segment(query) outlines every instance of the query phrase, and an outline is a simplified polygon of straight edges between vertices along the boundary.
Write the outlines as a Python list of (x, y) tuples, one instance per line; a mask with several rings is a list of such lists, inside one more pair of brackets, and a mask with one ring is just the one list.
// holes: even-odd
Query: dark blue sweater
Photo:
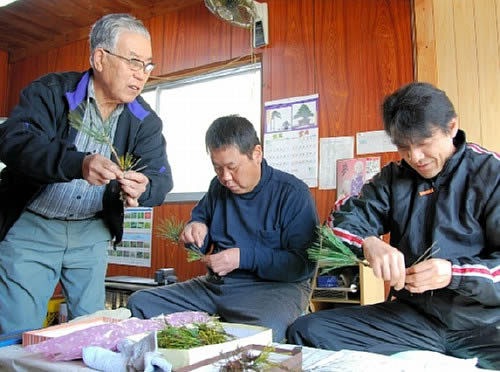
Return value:
[(203, 248), (205, 250), (213, 243), (215, 252), (234, 247), (240, 248), (240, 267), (228, 275), (235, 277), (253, 277), (257, 280), (265, 280), (287, 282), (299, 282), (311, 277), (314, 270), (314, 263), (308, 259), (306, 250), (314, 239), (318, 219), (315, 204), (306, 184), (292, 175), (272, 168), (263, 159), (261, 178), (254, 190), (245, 194), (234, 194), (220, 183), (216, 176), (211, 182), (208, 192), (193, 209), (191, 221), (203, 222), (209, 227), (209, 233)]

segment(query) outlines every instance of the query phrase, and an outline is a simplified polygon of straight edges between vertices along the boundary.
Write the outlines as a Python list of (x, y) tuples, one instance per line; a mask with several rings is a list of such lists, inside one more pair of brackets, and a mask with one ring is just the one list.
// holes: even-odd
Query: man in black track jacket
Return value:
[[(300, 318), (288, 329), (289, 342), (333, 350), (349, 349), (388, 354), (409, 350), (430, 350), (464, 358), (478, 357), (480, 367), (500, 369), (500, 155), (466, 142), (464, 131), (458, 130), (458, 120), (454, 108), (445, 93), (426, 83), (413, 83), (401, 88), (386, 98), (382, 106), (385, 129), (400, 153), (402, 161), (388, 165), (363, 188), (359, 196), (340, 201), (327, 221), (335, 234), (368, 260), (376, 276), (391, 282), (391, 301), (368, 306), (326, 310)], [(390, 231), (390, 245), (378, 238)], [(431, 245), (430, 255), (423, 261), (416, 262)]]

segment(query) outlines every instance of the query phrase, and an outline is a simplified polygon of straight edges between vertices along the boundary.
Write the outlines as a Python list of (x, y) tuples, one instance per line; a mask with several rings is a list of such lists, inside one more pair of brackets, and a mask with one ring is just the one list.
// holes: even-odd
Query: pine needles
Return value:
[(178, 349), (188, 349), (201, 346), (219, 344), (233, 339), (234, 337), (228, 334), (224, 329), (218, 320), (210, 323), (193, 323), (189, 325), (176, 327), (167, 324), (165, 328), (157, 334), (157, 340), (159, 348)]
[(108, 145), (120, 168), (124, 172), (134, 170), (137, 172), (145, 168), (145, 166), (137, 169), (134, 169), (138, 164), (140, 160), (133, 155), (128, 153), (121, 156), (118, 155), (112, 143), (111, 136), (111, 127), (104, 123), (101, 127), (85, 125), (83, 118), (79, 115), (78, 110), (69, 111), (68, 117), (69, 125), (90, 137), (97, 143)]
[(321, 270), (320, 274), (323, 274), (332, 270), (335, 269), (348, 266), (356, 266), (361, 263), (366, 266), (369, 266), (368, 262), (359, 258), (337, 237), (333, 233), (330, 227), (326, 225), (318, 226), (317, 233), (317, 239), (308, 250), (308, 254), (309, 258), (320, 263), (322, 269)]
[[(369, 267), (369, 263), (365, 260), (358, 258), (339, 238), (335, 236), (330, 227), (326, 225), (318, 226), (317, 235), (318, 235), (317, 239), (308, 250), (308, 257), (312, 260), (320, 263), (321, 270), (320, 274), (323, 274), (335, 269), (348, 266), (357, 266), (359, 263)], [(436, 241), (424, 251), (424, 253), (409, 267), (413, 266), (430, 258), (438, 252), (440, 248), (434, 249)]]
[[(174, 215), (169, 218), (165, 219), (161, 221), (157, 228), (158, 236), (175, 244), (180, 244), (180, 236), (185, 226), (185, 222), (178, 220)], [(190, 262), (200, 260), (203, 256), (203, 254), (199, 248), (194, 244), (189, 244), (184, 247), (187, 252), (187, 261)]]

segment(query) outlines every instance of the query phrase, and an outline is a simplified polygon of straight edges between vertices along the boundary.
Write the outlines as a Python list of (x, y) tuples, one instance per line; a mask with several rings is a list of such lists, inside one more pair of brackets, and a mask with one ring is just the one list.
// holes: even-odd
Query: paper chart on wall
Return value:
[(115, 250), (112, 246), (108, 249), (108, 263), (137, 266), (151, 267), (152, 237), (153, 215), (153, 208), (142, 208), (126, 208), (124, 216), (124, 231), (122, 241), (117, 245)]
[(317, 187), (318, 161), (318, 94), (291, 98), (267, 102), (265, 104), (264, 149), (264, 156), (269, 164), (273, 167), (292, 174), (302, 180), (310, 187)]
[(352, 158), (354, 154), (354, 137), (350, 136), (343, 137), (336, 137), (320, 138), (320, 157), (319, 180), (319, 189), (334, 189), (337, 187), (336, 178), (336, 165), (338, 159)]

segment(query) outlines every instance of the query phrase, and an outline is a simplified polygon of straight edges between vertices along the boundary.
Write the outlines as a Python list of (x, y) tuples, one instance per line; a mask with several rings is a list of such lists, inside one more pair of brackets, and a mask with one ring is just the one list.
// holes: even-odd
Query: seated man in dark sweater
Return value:
[(314, 238), (318, 219), (314, 201), (306, 184), (294, 176), (269, 167), (263, 157), (262, 147), (253, 126), (247, 119), (237, 116), (227, 116), (215, 120), (208, 129), (205, 140), (216, 174), (210, 185), (207, 193), (193, 209), (191, 219), (180, 236), (183, 243), (196, 245), (207, 254), (213, 245), (213, 251), (203, 258), (209, 269), (209, 274), (184, 282), (158, 288), (139, 291), (129, 298), (128, 306), (134, 317), (145, 318), (181, 311), (200, 311), (218, 315), (223, 321), (258, 325), (272, 328), (274, 342), (283, 340), (287, 328), (307, 307), (310, 289), (308, 281), (314, 270), (314, 264), (308, 259), (306, 250)]

